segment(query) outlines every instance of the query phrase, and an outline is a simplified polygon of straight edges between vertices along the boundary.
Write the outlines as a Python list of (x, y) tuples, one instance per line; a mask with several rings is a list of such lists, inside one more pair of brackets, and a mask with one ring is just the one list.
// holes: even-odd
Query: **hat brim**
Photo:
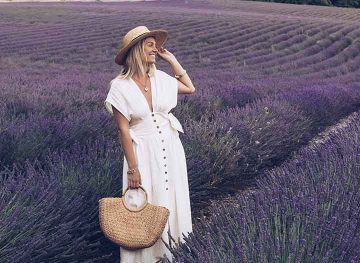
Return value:
[(127, 54), (128, 51), (137, 43), (143, 39), (151, 36), (155, 38), (156, 40), (156, 47), (159, 48), (166, 42), (168, 36), (168, 32), (165, 30), (158, 29), (160, 30), (153, 30), (149, 32), (143, 34), (134, 39), (126, 46), (121, 48), (115, 57), (115, 63), (119, 65), (124, 65)]

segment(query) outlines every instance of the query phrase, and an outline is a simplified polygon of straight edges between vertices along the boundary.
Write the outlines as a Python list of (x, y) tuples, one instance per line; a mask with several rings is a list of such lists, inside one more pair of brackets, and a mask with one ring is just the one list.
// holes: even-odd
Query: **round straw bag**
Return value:
[(147, 193), (141, 185), (137, 188), (143, 190), (145, 201), (142, 205), (134, 208), (127, 204), (128, 198), (127, 193), (130, 188), (128, 187), (121, 198), (111, 197), (103, 198), (99, 200), (99, 221), (101, 230), (108, 239), (120, 246), (129, 249), (138, 249), (150, 247), (159, 239), (164, 229), (170, 213), (166, 207), (154, 205), (148, 202)]

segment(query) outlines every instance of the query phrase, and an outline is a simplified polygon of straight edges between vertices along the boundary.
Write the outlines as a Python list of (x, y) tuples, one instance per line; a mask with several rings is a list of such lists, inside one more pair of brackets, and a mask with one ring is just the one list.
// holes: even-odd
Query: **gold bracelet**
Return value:
[(136, 166), (135, 168), (131, 169), (130, 168), (127, 172), (127, 174), (134, 174), (137, 168)]
[(186, 74), (186, 70), (184, 70), (184, 72), (182, 74), (178, 75), (174, 74), (176, 75), (174, 77), (177, 79), (179, 79)]

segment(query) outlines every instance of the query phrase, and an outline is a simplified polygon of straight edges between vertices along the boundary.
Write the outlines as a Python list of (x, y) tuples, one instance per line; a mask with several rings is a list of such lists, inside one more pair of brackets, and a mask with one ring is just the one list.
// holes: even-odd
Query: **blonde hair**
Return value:
[(138, 74), (142, 76), (149, 72), (150, 76), (154, 76), (156, 69), (155, 63), (151, 63), (149, 67), (149, 71), (147, 72), (146, 73), (147, 68), (147, 64), (145, 50), (145, 40), (148, 38), (145, 38), (135, 44), (129, 51), (125, 61), (125, 65), (123, 65), (119, 75), (116, 76), (109, 84), (109, 89), (111, 86), (112, 82), (116, 79), (128, 79), (134, 75), (136, 73), (140, 73)]

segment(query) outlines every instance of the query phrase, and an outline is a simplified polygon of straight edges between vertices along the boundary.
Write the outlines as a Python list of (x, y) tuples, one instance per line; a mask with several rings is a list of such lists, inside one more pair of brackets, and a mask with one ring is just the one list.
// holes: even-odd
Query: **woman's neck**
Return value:
[(135, 79), (140, 81), (141, 82), (145, 82), (146, 81), (148, 77), (148, 73), (145, 73), (145, 75), (142, 75), (140, 78), (139, 74), (134, 74), (134, 77)]

